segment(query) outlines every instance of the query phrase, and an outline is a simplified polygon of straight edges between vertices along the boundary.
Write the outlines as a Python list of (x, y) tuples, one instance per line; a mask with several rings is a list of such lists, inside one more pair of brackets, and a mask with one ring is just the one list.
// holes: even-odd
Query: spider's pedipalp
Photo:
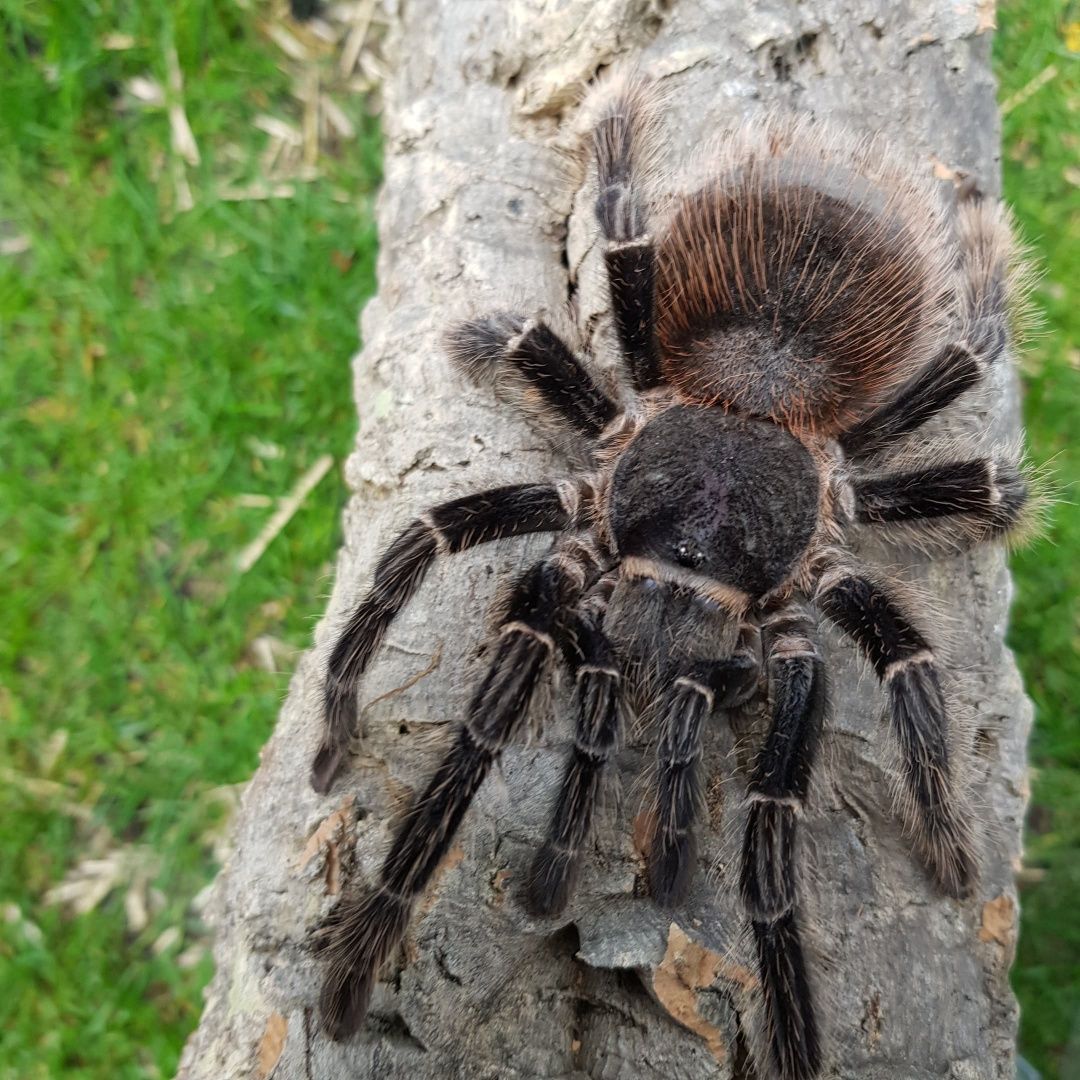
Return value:
[(839, 569), (828, 573), (822, 580), (816, 601), (821, 610), (856, 643), (887, 690), (893, 731), (900, 753), (903, 786), (899, 809), (940, 889), (957, 899), (969, 894), (977, 873), (972, 832), (968, 816), (963, 813), (956, 788), (948, 720), (937, 661), (927, 640), (884, 587), (858, 572)]
[(892, 525), (929, 526), (933, 531), (931, 538), (936, 545), (957, 551), (965, 550), (979, 543), (999, 538), (1022, 523), (1029, 498), (1028, 479), (1016, 462), (1001, 458), (977, 458), (906, 472), (890, 473), (858, 480), (853, 483), (857, 520), (872, 525)]
[[(364, 1019), (376, 974), (403, 935), (411, 910), (443, 859), (467, 810), (490, 768), (526, 721), (531, 698), (549, 671), (565, 607), (574, 604), (596, 570), (588, 565), (571, 566), (559, 548), (522, 574), (504, 611), (489, 667), (471, 697), (466, 717), (452, 745), (422, 793), (405, 816), (382, 867), (378, 886), (368, 895), (344, 899), (330, 918), (326, 947), (327, 971), (321, 998), (323, 1024), (334, 1039), (348, 1038)], [(577, 547), (578, 556), (587, 560), (587, 550)]]
[(588, 838), (607, 766), (620, 738), (625, 708), (623, 681), (618, 661), (601, 625), (605, 602), (592, 610), (576, 612), (566, 627), (563, 650), (576, 683), (575, 698), (577, 717), (575, 736), (545, 842), (534, 858), (526, 885), (525, 896), (528, 911), (537, 916), (556, 916), (564, 910), (574, 888), (580, 869), (583, 845)]
[(703, 725), (716, 710), (727, 710), (744, 701), (757, 685), (758, 660), (745, 646), (726, 659), (692, 662), (684, 665), (662, 694), (655, 711), (660, 733), (657, 749), (655, 820), (647, 857), (650, 893), (663, 906), (673, 906), (684, 900), (695, 866), (696, 843), (694, 831), (702, 800), (700, 771)]
[(496, 313), (457, 324), (445, 335), (444, 344), (451, 359), (460, 370), (475, 381), (491, 383), (509, 383), (514, 396), (527, 413), (539, 412), (555, 417), (579, 435), (595, 439), (618, 413), (618, 407), (596, 384), (569, 347), (545, 322), (503, 312)]
[(359, 681), (392, 622), (417, 589), (439, 553), (456, 553), (499, 538), (562, 530), (572, 521), (564, 493), (556, 485), (520, 484), (494, 489), (439, 504), (407, 527), (386, 549), (379, 561), (368, 593), (351, 615), (337, 639), (328, 662), (324, 691), (325, 729), (312, 766), (311, 785), (322, 794), (328, 791), (357, 733), (357, 693)]

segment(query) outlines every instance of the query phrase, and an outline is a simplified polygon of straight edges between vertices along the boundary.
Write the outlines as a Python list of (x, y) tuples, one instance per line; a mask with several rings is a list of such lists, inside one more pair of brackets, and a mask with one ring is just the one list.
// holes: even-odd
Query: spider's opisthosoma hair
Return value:
[(678, 196), (658, 233), (657, 335), (665, 375), (686, 400), (771, 419), (795, 431), (834, 436), (878, 404), (934, 354), (952, 267), (949, 232), (927, 171), (902, 160), (879, 139), (858, 140), (820, 123), (771, 115), (749, 121), (723, 139), (722, 149), (708, 155), (709, 179), (701, 188)]
[(894, 449), (955, 400), (986, 388), (984, 375), (1005, 356), (1011, 343), (1021, 340), (1032, 321), (1029, 299), (1033, 275), (1013, 237), (1010, 214), (999, 204), (985, 200), (975, 185), (967, 181), (957, 186), (950, 238), (953, 255), (946, 320), (940, 329), (941, 343), (934, 356), (901, 387), (884, 407), (842, 432), (838, 440), (849, 459), (874, 461), (879, 467), (890, 467)]

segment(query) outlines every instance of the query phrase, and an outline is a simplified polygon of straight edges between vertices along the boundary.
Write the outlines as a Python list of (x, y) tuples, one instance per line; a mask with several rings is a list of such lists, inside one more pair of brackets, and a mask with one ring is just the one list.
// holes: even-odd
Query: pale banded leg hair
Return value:
[(577, 719), (573, 741), (545, 840), (533, 860), (525, 890), (526, 908), (536, 916), (553, 916), (563, 912), (575, 888), (602, 789), (623, 729), (626, 705), (622, 674), (612, 645), (603, 630), (603, 620), (614, 579), (610, 576), (601, 580), (568, 621), (563, 638), (563, 652), (575, 685), (574, 699)]
[(730, 657), (714, 660), (699, 660), (682, 663), (662, 691), (654, 712), (658, 730), (656, 786), (653, 830), (646, 859), (651, 896), (662, 906), (676, 906), (685, 899), (696, 865), (696, 828), (702, 805), (702, 738), (705, 725), (716, 712), (729, 710), (745, 702), (756, 690), (760, 664), (744, 633), (736, 650)]
[(654, 239), (649, 232), (649, 206), (643, 176), (656, 148), (659, 94), (656, 86), (632, 73), (611, 81), (592, 101), (588, 112), (592, 154), (596, 169), (597, 191), (595, 213), (605, 243), (604, 254), (613, 318), (621, 351), (636, 390), (645, 391), (661, 382), (660, 360), (654, 338), (656, 259)]
[(887, 691), (892, 731), (900, 754), (901, 782), (898, 808), (940, 890), (959, 899), (969, 894), (978, 873), (970, 822), (957, 798), (950, 728), (942, 686), (942, 672), (931, 645), (889, 589), (856, 566), (828, 569), (819, 582), (815, 601), (820, 610), (855, 642)]
[(457, 553), (497, 539), (541, 532), (558, 532), (572, 525), (579, 511), (580, 488), (569, 484), (521, 484), (506, 486), (448, 501), (430, 509), (401, 532), (380, 557), (367, 594), (350, 616), (337, 639), (328, 662), (324, 688), (325, 724), (323, 736), (312, 765), (312, 786), (322, 794), (329, 790), (357, 735), (357, 699), (360, 680), (392, 622), (415, 593), (438, 555)]
[(502, 606), (487, 669), (472, 695), (466, 716), (446, 754), (399, 827), (373, 890), (341, 899), (321, 934), (327, 963), (320, 1004), (324, 1027), (334, 1039), (346, 1038), (354, 1032), (367, 1013), (376, 976), (401, 939), (414, 906), (446, 854), (465, 813), (490, 770), (508, 744), (518, 737), (525, 723), (534, 692), (548, 678), (567, 612), (600, 573), (590, 546), (570, 539), (557, 545), (553, 551), (523, 574)]
[(497, 312), (455, 325), (445, 337), (444, 344), (452, 360), (461, 371), (478, 383), (506, 386), (527, 413), (539, 413), (574, 434), (589, 439), (596, 439), (618, 414), (618, 406), (596, 383), (569, 346), (543, 321), (508, 312)]
[(873, 526), (899, 526), (913, 531), (900, 534), (918, 544), (923, 536), (936, 548), (960, 552), (982, 543), (1001, 538), (1022, 525), (1031, 513), (1030, 480), (1020, 463), (1005, 456), (958, 460), (911, 470), (886, 473), (853, 481), (856, 521)]
[(807, 797), (826, 706), (825, 667), (816, 642), (812, 619), (800, 608), (793, 607), (773, 616), (763, 627), (763, 645), (771, 719), (770, 728), (758, 752), (748, 790), (748, 811), (742, 849), (741, 894), (751, 926), (760, 974), (766, 1041), (778, 1074), (789, 1080), (806, 1080), (817, 1075), (821, 1062), (821, 1039), (801, 940), (798, 904), (798, 862), (797, 825)]
[(961, 189), (955, 218), (956, 266), (955, 300), (959, 322), (956, 339), (943, 348), (885, 404), (841, 435), (840, 443), (848, 458), (861, 459), (884, 450), (937, 415), (963, 393), (979, 384), (987, 370), (1001, 360), (1009, 344), (1010, 306), (1027, 286), (1025, 276), (1013, 273), (1015, 256), (1008, 212), (994, 200), (984, 200), (975, 188)]

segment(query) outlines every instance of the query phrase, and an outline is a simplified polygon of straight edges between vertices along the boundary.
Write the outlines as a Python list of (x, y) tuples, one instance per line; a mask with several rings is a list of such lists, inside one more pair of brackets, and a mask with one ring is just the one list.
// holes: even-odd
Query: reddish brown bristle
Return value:
[(898, 168), (874, 167), (864, 145), (834, 146), (831, 135), (777, 121), (740, 166), (677, 203), (659, 242), (657, 334), (665, 375), (685, 399), (770, 418), (794, 429), (833, 435), (878, 403), (926, 359), (927, 342), (947, 281), (943, 234), (921, 186)]

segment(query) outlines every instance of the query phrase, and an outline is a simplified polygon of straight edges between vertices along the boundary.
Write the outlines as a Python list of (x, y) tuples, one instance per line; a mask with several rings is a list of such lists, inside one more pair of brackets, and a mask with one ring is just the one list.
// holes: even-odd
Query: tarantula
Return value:
[(1012, 251), (1007, 214), (968, 183), (947, 215), (932, 184), (874, 140), (860, 141), (816, 123), (773, 116), (738, 129), (703, 159), (709, 175), (658, 211), (646, 196), (657, 139), (657, 95), (647, 80), (611, 80), (589, 101), (586, 129), (614, 328), (629, 388), (618, 397), (599, 383), (547, 322), (503, 312), (459, 324), (446, 337), (449, 354), (472, 377), (498, 385), (586, 446), (588, 468), (564, 481), (511, 485), (442, 503), (417, 517), (381, 555), (369, 591), (336, 638), (325, 678), (326, 727), (311, 773), (316, 790), (328, 791), (357, 732), (357, 684), (393, 621), (437, 557), (500, 538), (543, 532), (558, 534), (549, 553), (519, 576), (498, 606), (487, 666), (449, 749), (401, 824), (374, 889), (341, 900), (324, 931), (328, 959), (320, 1009), (329, 1035), (345, 1039), (363, 1023), (376, 974), (404, 934), (411, 912), (493, 764), (524, 728), (531, 700), (560, 656), (575, 684), (576, 730), (548, 831), (527, 878), (526, 905), (537, 916), (560, 913), (574, 888), (599, 796), (628, 713), (643, 715), (655, 733), (656, 769), (646, 868), (650, 894), (660, 905), (679, 905), (696, 867), (695, 826), (702, 805), (702, 728), (765, 690), (769, 725), (749, 779), (739, 888), (756, 950), (772, 1076), (800, 1080), (818, 1075), (823, 1052), (800, 934), (796, 836), (826, 712), (826, 668), (815, 631), (815, 610), (851, 637), (886, 689), (900, 769), (897, 809), (941, 892), (960, 899), (970, 891), (978, 868), (935, 651), (892, 582), (855, 559), (849, 541), (853, 527), (880, 527), (953, 553), (1001, 536), (1021, 522), (1030, 486), (1014, 456), (921, 459), (909, 447), (900, 466), (889, 456), (912, 433), (978, 383), (1007, 350)]

